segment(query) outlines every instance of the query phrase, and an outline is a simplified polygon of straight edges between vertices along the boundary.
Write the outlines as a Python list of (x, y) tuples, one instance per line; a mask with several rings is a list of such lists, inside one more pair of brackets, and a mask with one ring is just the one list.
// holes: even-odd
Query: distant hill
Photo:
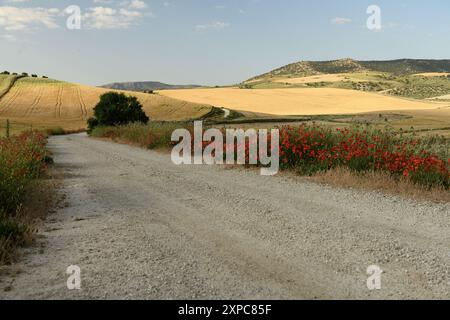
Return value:
[(106, 88), (110, 89), (130, 91), (141, 92), (153, 90), (176, 89), (183, 89), (198, 88), (202, 86), (196, 85), (172, 85), (164, 83), (151, 81), (145, 81), (143, 82), (127, 82), (113, 83), (101, 86), (101, 88)]
[(450, 72), (450, 60), (436, 60), (414, 59), (404, 59), (384, 61), (359, 61), (351, 59), (340, 59), (342, 60), (322, 61), (302, 61), (290, 64), (253, 78), (247, 81), (252, 81), (272, 77), (296, 76), (299, 77), (312, 76), (320, 74), (329, 74), (348, 73), (369, 71), (390, 73), (396, 75), (409, 75), (418, 73), (433, 72)]

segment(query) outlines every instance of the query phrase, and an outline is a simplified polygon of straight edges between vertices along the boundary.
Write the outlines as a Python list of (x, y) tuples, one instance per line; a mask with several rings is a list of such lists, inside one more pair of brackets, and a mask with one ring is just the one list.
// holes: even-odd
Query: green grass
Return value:
[(138, 145), (145, 148), (152, 149), (162, 149), (172, 147), (171, 136), (174, 130), (182, 128), (188, 128), (192, 127), (192, 124), (185, 122), (152, 122), (147, 125), (139, 124), (131, 124), (123, 126), (109, 127), (97, 127), (89, 134), (93, 137), (97, 137), (108, 138), (116, 141), (129, 143)]

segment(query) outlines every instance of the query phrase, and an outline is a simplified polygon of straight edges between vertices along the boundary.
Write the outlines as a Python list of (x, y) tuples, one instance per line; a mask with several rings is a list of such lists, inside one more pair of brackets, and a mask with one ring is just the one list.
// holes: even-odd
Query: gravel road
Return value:
[[(65, 299), (296, 299), (347, 299), (450, 298), (450, 204), (417, 203), (376, 193), (365, 193), (322, 186), (289, 176), (262, 177), (257, 170), (231, 169), (214, 166), (174, 166), (168, 155), (104, 141), (90, 139), (83, 134), (50, 138), (49, 146), (54, 152), (56, 172), (65, 176), (60, 192), (65, 196), (65, 204), (49, 217), (42, 229), (42, 238), (26, 253), (18, 267), (23, 271), (12, 279), (1, 279), (0, 298)], [(383, 270), (380, 290), (369, 290), (367, 286), (367, 267), (377, 265)], [(66, 270), (72, 264), (81, 268), (81, 290), (68, 290)]]

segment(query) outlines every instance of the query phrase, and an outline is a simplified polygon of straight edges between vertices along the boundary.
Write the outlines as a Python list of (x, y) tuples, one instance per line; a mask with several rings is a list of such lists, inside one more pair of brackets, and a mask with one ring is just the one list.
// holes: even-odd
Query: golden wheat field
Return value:
[[(45, 79), (23, 78), (16, 82), (9, 92), (0, 99), (0, 119), (8, 119), (20, 126), (52, 127), (60, 126), (66, 129), (77, 129), (84, 128), (87, 119), (93, 115), (93, 109), (99, 100), (100, 95), (111, 90)], [(183, 101), (155, 94), (123, 92), (137, 97), (142, 104), (145, 112), (153, 120), (160, 120), (171, 121), (196, 119), (210, 112), (211, 106)]]
[(362, 73), (350, 73), (328, 74), (321, 74), (312, 76), (298, 77), (289, 77), (269, 78), (265, 80), (278, 83), (301, 84), (311, 83), (330, 82), (336, 82), (345, 81), (362, 82), (375, 79), (375, 77), (380, 74), (371, 72), (371, 73)]
[(443, 105), (430, 102), (424, 102), (385, 96), (379, 94), (350, 90), (328, 88), (264, 89), (251, 90), (232, 88), (219, 88), (215, 89), (164, 90), (159, 94), (169, 97), (204, 104), (210, 104), (217, 107), (225, 107), (241, 111), (277, 115), (317, 115), (340, 114), (350, 114), (380, 111), (425, 110), (437, 109)]
[(6, 75), (0, 75), (0, 98), (6, 93), (10, 86), (10, 84), (13, 80), (15, 78), (14, 76)]

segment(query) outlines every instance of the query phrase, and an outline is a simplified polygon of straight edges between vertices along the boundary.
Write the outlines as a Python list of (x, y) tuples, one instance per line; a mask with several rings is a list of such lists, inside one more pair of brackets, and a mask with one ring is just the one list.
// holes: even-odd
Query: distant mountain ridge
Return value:
[(141, 92), (154, 90), (175, 89), (183, 89), (198, 88), (202, 86), (196, 85), (174, 85), (153, 81), (142, 81), (140, 82), (119, 82), (108, 84), (101, 86), (101, 88), (130, 91)]
[(397, 75), (408, 75), (417, 73), (436, 72), (450, 72), (450, 60), (413, 59), (404, 59), (380, 61), (359, 61), (347, 58), (345, 59), (326, 61), (302, 61), (290, 64), (253, 78), (246, 81), (252, 81), (269, 77), (296, 76), (301, 77), (308, 76), (312, 76), (320, 74), (329, 74), (346, 73), (370, 71), (391, 73)]

